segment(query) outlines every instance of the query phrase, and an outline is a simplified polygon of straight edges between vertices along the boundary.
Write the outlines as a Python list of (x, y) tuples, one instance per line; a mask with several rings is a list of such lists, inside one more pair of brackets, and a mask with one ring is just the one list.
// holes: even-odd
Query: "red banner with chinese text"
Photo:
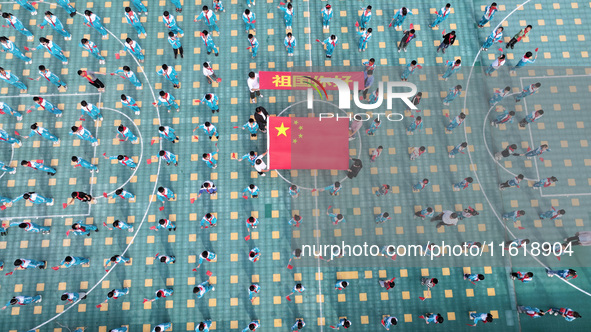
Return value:
[[(363, 72), (288, 72), (263, 71), (259, 71), (259, 76), (260, 90), (305, 90), (318, 85), (313, 81), (319, 82), (321, 78), (334, 78), (339, 79), (347, 83), (352, 91), (353, 89), (353, 82), (357, 81), (360, 88), (364, 86), (364, 76)], [(327, 90), (337, 90), (336, 84), (330, 83), (323, 83), (322, 86)]]

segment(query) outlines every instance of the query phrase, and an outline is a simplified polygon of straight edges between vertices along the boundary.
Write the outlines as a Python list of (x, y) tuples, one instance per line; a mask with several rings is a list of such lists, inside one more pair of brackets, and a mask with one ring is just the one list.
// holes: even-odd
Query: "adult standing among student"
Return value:
[(254, 116), (255, 120), (257, 123), (259, 127), (259, 129), (262, 133), (266, 133), (267, 122), (269, 115), (265, 108), (260, 106), (256, 108)]
[(250, 97), (250, 102), (252, 103), (256, 103), (257, 99), (255, 98), (259, 97), (261, 98), (263, 97), (260, 92), (260, 90), (259, 75), (251, 71), (248, 75), (247, 84), (249, 89)]
[(356, 177), (363, 167), (361, 159), (349, 158), (352, 162), (352, 163), (348, 170), (347, 171), (347, 177), (350, 179), (352, 179)]

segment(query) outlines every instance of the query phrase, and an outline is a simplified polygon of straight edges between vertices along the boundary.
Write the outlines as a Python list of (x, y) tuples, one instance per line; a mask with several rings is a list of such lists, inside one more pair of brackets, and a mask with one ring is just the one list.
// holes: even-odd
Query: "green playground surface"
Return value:
[[(590, 230), (591, 166), (589, 147), (591, 116), (586, 110), (591, 92), (588, 44), (591, 33), (585, 26), (591, 18), (589, 1), (502, 1), (492, 21), (481, 29), (476, 26), (488, 1), (452, 1), (452, 13), (437, 29), (428, 28), (434, 13), (446, 3), (422, 0), (403, 3), (381, 0), (294, 1), (293, 33), (298, 42), (293, 57), (287, 57), (283, 43), (286, 32), (278, 1), (260, 0), (251, 9), (257, 16), (258, 57), (252, 59), (241, 15), (247, 7), (244, 0), (224, 0), (225, 12), (218, 12), (220, 33), (212, 34), (221, 55), (207, 54), (198, 34), (206, 25), (192, 20), (209, 1), (183, 1), (183, 12), (177, 13), (170, 1), (148, 0), (149, 16), (140, 16), (149, 36), (138, 38), (122, 14), (130, 1), (73, 1), (79, 12), (89, 8), (100, 16), (109, 33), (108, 39), (82, 24), (82, 16), (72, 17), (50, 0), (39, 4), (36, 17), (12, 2), (0, 2), (0, 11), (14, 13), (37, 38), (46, 35), (63, 48), (70, 64), (64, 65), (44, 51), (26, 52), (34, 61), (28, 66), (8, 52), (0, 55), (0, 66), (20, 77), (29, 88), (26, 94), (1, 81), (0, 100), (24, 114), (21, 122), (9, 115), (0, 115), (0, 127), (12, 135), (16, 130), (24, 136), (35, 121), (61, 139), (59, 146), (34, 136), (13, 147), (2, 143), (0, 161), (17, 168), (16, 174), (0, 173), (0, 196), (14, 198), (30, 190), (55, 199), (53, 207), (20, 202), (0, 212), (2, 224), (24, 220), (51, 227), (50, 235), (28, 233), (14, 226), (0, 240), (0, 259), (7, 274), (17, 258), (44, 260), (54, 267), (68, 255), (91, 258), (90, 266), (53, 270), (28, 270), (0, 276), (0, 302), (21, 295), (43, 295), (43, 302), (0, 310), (0, 331), (21, 332), (42, 325), (37, 331), (65, 332), (80, 327), (101, 332), (127, 325), (130, 332), (149, 331), (159, 323), (172, 322), (172, 331), (193, 331), (199, 322), (212, 318), (214, 331), (242, 331), (252, 319), (261, 321), (260, 331), (288, 331), (298, 317), (306, 321), (305, 331), (328, 331), (344, 316), (352, 322), (351, 331), (381, 331), (380, 319), (390, 315), (398, 317), (397, 330), (470, 330), (468, 312), (490, 312), (494, 322), (476, 325), (478, 329), (504, 331), (588, 330), (591, 272), (588, 247), (575, 246), (573, 256), (509, 255), (498, 244), (523, 237), (537, 243), (558, 243), (577, 232)], [(230, 157), (267, 149), (266, 134), (253, 138), (240, 128), (260, 105), (273, 116), (305, 98), (303, 91), (267, 90), (255, 105), (250, 103), (246, 79), (249, 71), (288, 71), (311, 67), (358, 71), (368, 58), (376, 58), (376, 81), (398, 81), (403, 68), (414, 59), (424, 67), (409, 78), (423, 94), (419, 113), (381, 106), (376, 113), (402, 112), (407, 117), (401, 122), (384, 121), (374, 136), (366, 136), (367, 122), (349, 146), (350, 157), (359, 156), (365, 166), (356, 178), (344, 180), (339, 197), (316, 191), (346, 177), (346, 171), (308, 170), (271, 171), (263, 178), (248, 165)], [(435, 257), (344, 257), (329, 261), (308, 257), (289, 261), (293, 248), (308, 245), (422, 245), (444, 242), (455, 246), (467, 240), (488, 243), (481, 257)], [(507, 64), (488, 78), (482, 72), (498, 56), (497, 45), (485, 52), (478, 51), (488, 34), (503, 20), (504, 42), (528, 24), (534, 26), (529, 35), (506, 52)], [(437, 212), (474, 207), (480, 215), (459, 222), (458, 226), (435, 229), (435, 224), (412, 215), (428, 205)], [(129, 65), (144, 85), (142, 91), (116, 76), (100, 76), (107, 90), (100, 94), (75, 72), (80, 69), (109, 73)], [(402, 26), (413, 24), (418, 36), (404, 53), (395, 52), (402, 33), (388, 26), (395, 11), (405, 4), (413, 13)], [(555, 316), (533, 319), (517, 312), (516, 305), (573, 308), (584, 317), (571, 322)], [(183, 31), (184, 58), (174, 59), (161, 14), (165, 9), (175, 16)], [(355, 26), (361, 7), (373, 6), (371, 26), (375, 30), (366, 52), (358, 52)], [(536, 81), (542, 84), (539, 92), (516, 103), (511, 96), (492, 108), (488, 102), (494, 90), (510, 86), (515, 94)], [(514, 142), (521, 153), (547, 143), (551, 150), (539, 158), (512, 157), (496, 162), (491, 156)], [(47, 9), (57, 15), (74, 37), (67, 42), (55, 30), (36, 28)], [(38, 109), (27, 114), (33, 96), (43, 96), (65, 112), (60, 119)], [(33, 80), (41, 63), (69, 84), (65, 92), (46, 82)], [(181, 112), (151, 106), (160, 89), (175, 95)], [(80, 100), (95, 104), (102, 109), (104, 121), (80, 120)], [(86, 126), (101, 143), (97, 147), (68, 135), (71, 125)], [(98, 226), (100, 231), (87, 236), (65, 236), (71, 225), (80, 220)], [(55, 177), (20, 166), (21, 160), (40, 159), (58, 170)], [(128, 35), (145, 49), (145, 62), (140, 63), (122, 49)], [(104, 66), (77, 45), (82, 37), (94, 41), (107, 61)], [(556, 270), (574, 268), (579, 276), (569, 283), (545, 275), (544, 265)], [(181, 82), (180, 90), (156, 73), (162, 64), (174, 65)], [(539, 48), (537, 62), (510, 74), (509, 70), (525, 52)], [(39, 45), (9, 27), (0, 31), (22, 49)], [(207, 107), (193, 102), (209, 92), (220, 97), (220, 113), (211, 114)], [(443, 31), (456, 30), (458, 38), (445, 54), (435, 52)], [(96, 204), (77, 203), (63, 208), (72, 191), (90, 192), (97, 200)], [(111, 256), (124, 252), (132, 261), (107, 273), (101, 265)], [(340, 43), (331, 59), (326, 59), (320, 40), (332, 34), (337, 34)], [(103, 158), (103, 154), (131, 156), (140, 166), (134, 171)], [(489, 124), (503, 109), (516, 112), (516, 122), (495, 128)], [(158, 138), (158, 125), (172, 126), (181, 140), (177, 143), (163, 142)], [(212, 140), (192, 129), (208, 120), (216, 126), (221, 137)], [(122, 123), (140, 138), (140, 144), (119, 141), (115, 129)], [(462, 59), (462, 69), (445, 82), (441, 77), (447, 60)], [(99, 174), (71, 166), (73, 154), (98, 164)], [(91, 292), (71, 309), (59, 297), (64, 292)], [(203, 62), (209, 61), (222, 81), (209, 86), (201, 71)], [(96, 308), (110, 290), (130, 286), (130, 294)], [(154, 194), (160, 185), (175, 191), (176, 199), (162, 206)], [(101, 225), (121, 219), (135, 226), (134, 232), (110, 231)], [(191, 289), (209, 278), (216, 289), (198, 300)], [(447, 107), (440, 102), (450, 88), (458, 84), (464, 87), (462, 94)], [(132, 96), (143, 110), (139, 116), (121, 105), (120, 94)], [(516, 123), (539, 108), (545, 111), (543, 118), (523, 129)], [(329, 31), (323, 31), (320, 10), (329, 2), (334, 12)], [(419, 316), (427, 312), (440, 313), (446, 319), (442, 326), (427, 325)], [(567, 210), (562, 220), (542, 220), (537, 216), (553, 207)], [(135, 201), (102, 197), (121, 187), (137, 195)], [(424, 129), (410, 136), (405, 133), (412, 116), (422, 115)], [(157, 158), (160, 148), (177, 154), (179, 166), (167, 165)], [(497, 186), (518, 174), (526, 176), (520, 187), (499, 191)], [(219, 194), (197, 198), (202, 182), (214, 180)], [(449, 134), (444, 126), (461, 111), (467, 114), (466, 122)], [(509, 271), (534, 272), (534, 281), (525, 284), (509, 278)], [(163, 217), (177, 224), (176, 232), (149, 230)], [(200, 220), (207, 212), (217, 215), (218, 227), (200, 230)], [(173, 296), (158, 301), (141, 303), (162, 288), (174, 288)], [(193, 271), (203, 250), (215, 251), (217, 259)], [(330, 207), (347, 218), (345, 223), (334, 226), (324, 212)], [(560, 180), (548, 188), (533, 190), (534, 180), (555, 176)], [(501, 214), (518, 209), (527, 211), (518, 223), (502, 220)], [(218, 168), (209, 169), (200, 155), (217, 150)], [(261, 189), (257, 199), (242, 199), (242, 192), (251, 182)], [(260, 225), (245, 242), (247, 217), (259, 217)], [(469, 152), (448, 159), (448, 151), (466, 140)], [(475, 179), (469, 188), (455, 193), (451, 186), (469, 176)], [(153, 261), (157, 253), (176, 256), (176, 264), (168, 265)], [(409, 147), (425, 146), (428, 153), (410, 162)], [(438, 278), (440, 283), (429, 292), (420, 282), (422, 277)], [(463, 273), (482, 273), (486, 279), (475, 284), (463, 279)], [(288, 301), (285, 297), (299, 281), (307, 290)], [(248, 298), (248, 285), (258, 283), (262, 289), (251, 304)], [(287, 109), (283, 116), (316, 116), (301, 108)], [(392, 193), (378, 198), (373, 193), (384, 183), (392, 185)], [(425, 177), (432, 183), (418, 194), (410, 187)], [(378, 286), (378, 281), (395, 277), (396, 287), (388, 291)], [(305, 188), (295, 200), (288, 193), (289, 182)], [(248, 260), (248, 251), (260, 247), (262, 257), (256, 264)], [(380, 144), (385, 152), (373, 163), (369, 155)], [(297, 229), (287, 223), (295, 213), (304, 220)], [(393, 218), (380, 225), (373, 220), (384, 211)], [(333, 287), (338, 280), (349, 280), (350, 286), (339, 292)], [(336, 102), (336, 91), (329, 91), (328, 102)]]

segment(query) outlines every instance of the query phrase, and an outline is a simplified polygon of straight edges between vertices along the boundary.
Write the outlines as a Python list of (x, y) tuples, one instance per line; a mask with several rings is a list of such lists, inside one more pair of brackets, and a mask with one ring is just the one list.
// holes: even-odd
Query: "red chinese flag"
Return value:
[(283, 117), (270, 117), (268, 124), (268, 142), (269, 146), (268, 161), (268, 169), (326, 169), (347, 170), (349, 165), (348, 148), (349, 144), (348, 137), (348, 121), (344, 119), (299, 118)]

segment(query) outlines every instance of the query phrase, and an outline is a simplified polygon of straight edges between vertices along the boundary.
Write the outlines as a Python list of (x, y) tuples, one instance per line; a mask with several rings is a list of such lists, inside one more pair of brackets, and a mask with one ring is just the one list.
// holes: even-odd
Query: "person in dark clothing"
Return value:
[(506, 158), (510, 156), (520, 156), (520, 154), (519, 153), (515, 153), (513, 152), (517, 149), (517, 145), (515, 144), (509, 144), (503, 151), (495, 153), (495, 160), (501, 160), (502, 158)]
[(524, 29), (520, 30), (517, 34), (512, 37), (510, 41), (506, 44), (506, 48), (508, 49), (509, 48), (514, 49), (515, 44), (520, 41), (525, 37), (526, 37), (529, 32), (531, 31), (532, 27), (533, 26), (529, 25)]
[(368, 70), (366, 73), (364, 83), (364, 89), (360, 91), (361, 95), (362, 95), (361, 100), (369, 100), (367, 97), (369, 90), (369, 89), (373, 84), (374, 83), (373, 70)]
[[(422, 98), (422, 92), (417, 92), (417, 94), (411, 99), (411, 103), (417, 107), (418, 109), (418, 105), (419, 105)], [(411, 111), (410, 110), (407, 106), (407, 111)]]
[(442, 53), (445, 53), (445, 51), (449, 46), (454, 44), (456, 38), (456, 34), (455, 31), (451, 31), (451, 32), (443, 36), (443, 40), (442, 42), (437, 49), (437, 52), (442, 51)]
[(259, 129), (262, 133), (266, 133), (267, 120), (269, 115), (265, 108), (260, 106), (256, 108), (255, 112), (254, 117), (259, 127)]
[(402, 48), (406, 53), (408, 44), (415, 38), (416, 38), (415, 30), (413, 29), (409, 29), (411, 30), (405, 30), (398, 46), (398, 51), (399, 53)]
[(350, 167), (347, 171), (347, 175), (349, 179), (352, 179), (356, 177), (362, 168), (362, 161), (359, 159), (355, 159), (351, 158), (349, 159), (353, 162), (352, 163)]
[(92, 204), (96, 203), (96, 199), (94, 198), (90, 195), (86, 193), (82, 192), (72, 192), (71, 197), (72, 198), (68, 201), (67, 205), (70, 205), (74, 203), (76, 199), (81, 201), (82, 202), (86, 202)]

